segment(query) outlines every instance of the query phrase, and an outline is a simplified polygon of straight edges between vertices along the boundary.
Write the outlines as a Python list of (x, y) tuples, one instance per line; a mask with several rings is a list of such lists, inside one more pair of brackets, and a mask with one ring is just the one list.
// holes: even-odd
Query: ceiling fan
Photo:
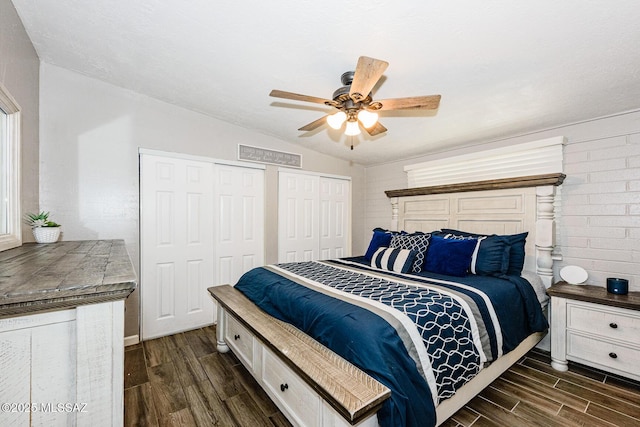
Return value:
[(298, 129), (302, 131), (310, 131), (322, 126), (325, 122), (335, 129), (340, 129), (346, 121), (345, 134), (352, 136), (360, 134), (360, 124), (366, 130), (369, 135), (374, 136), (388, 131), (378, 120), (378, 111), (413, 109), (434, 110), (438, 108), (441, 97), (440, 95), (421, 96), (374, 101), (371, 95), (371, 91), (388, 66), (388, 62), (364, 56), (361, 56), (358, 60), (355, 71), (349, 71), (342, 74), (341, 81), (344, 86), (335, 91), (331, 100), (322, 98), (278, 90), (271, 90), (270, 96), (280, 98), (323, 104), (340, 110), (333, 114), (324, 116)]

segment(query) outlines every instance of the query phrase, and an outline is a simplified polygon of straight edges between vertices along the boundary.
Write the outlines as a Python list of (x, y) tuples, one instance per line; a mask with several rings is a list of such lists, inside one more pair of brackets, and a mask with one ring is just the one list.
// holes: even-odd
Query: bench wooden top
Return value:
[(389, 389), (346, 360), (339, 356), (293, 326), (270, 316), (255, 305), (240, 292), (228, 285), (207, 288), (209, 292), (222, 306), (248, 329), (265, 345), (278, 356), (301, 378), (339, 413), (352, 424), (357, 423), (371, 414), (376, 412), (391, 393)]

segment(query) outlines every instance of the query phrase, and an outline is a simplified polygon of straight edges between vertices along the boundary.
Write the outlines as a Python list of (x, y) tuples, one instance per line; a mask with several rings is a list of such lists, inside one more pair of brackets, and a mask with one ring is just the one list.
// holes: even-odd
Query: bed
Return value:
[[(374, 230), (367, 255), (345, 259), (273, 265), (251, 270), (233, 287), (209, 288), (218, 305), (218, 350), (234, 352), (294, 425), (418, 426), (440, 424), (540, 341), (547, 331), (545, 289), (552, 281), (554, 223), (553, 210), (555, 187), (561, 183), (565, 175), (555, 174), (386, 192), (392, 204), (391, 228)], [(514, 270), (508, 259), (517, 260)]]

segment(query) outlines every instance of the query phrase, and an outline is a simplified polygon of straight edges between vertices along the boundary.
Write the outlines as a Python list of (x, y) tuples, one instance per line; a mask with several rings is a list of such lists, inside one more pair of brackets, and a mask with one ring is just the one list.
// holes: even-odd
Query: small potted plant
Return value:
[(31, 228), (35, 239), (37, 243), (54, 243), (59, 239), (61, 225), (49, 220), (49, 212), (41, 212), (37, 214), (31, 213), (27, 214), (25, 219), (27, 223)]

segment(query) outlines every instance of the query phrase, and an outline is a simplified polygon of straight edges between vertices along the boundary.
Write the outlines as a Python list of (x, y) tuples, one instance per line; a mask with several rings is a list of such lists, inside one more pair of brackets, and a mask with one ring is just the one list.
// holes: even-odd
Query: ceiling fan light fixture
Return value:
[(346, 113), (342, 111), (340, 111), (332, 115), (327, 116), (327, 122), (331, 128), (338, 130), (342, 127), (342, 124), (346, 121), (347, 117)]
[(378, 111), (384, 113), (391, 110), (437, 110), (441, 99), (441, 95), (417, 96), (387, 99), (380, 101), (374, 101), (372, 97), (372, 90), (380, 82), (384, 72), (388, 66), (388, 62), (373, 58), (360, 56), (356, 65), (355, 71), (349, 71), (340, 76), (343, 86), (334, 91), (332, 99), (323, 98), (273, 89), (269, 95), (273, 97), (297, 101), (311, 102), (339, 110), (334, 114), (327, 114), (298, 129), (307, 132), (312, 131), (326, 124), (336, 130), (341, 130), (346, 121), (345, 135), (352, 137), (361, 134), (360, 126), (372, 137), (385, 133), (388, 129), (378, 121)]
[(379, 115), (377, 113), (368, 111), (363, 109), (363, 110), (359, 111), (357, 117), (361, 124), (367, 129), (371, 128), (372, 127), (377, 123)]
[(360, 134), (361, 132), (358, 123), (358, 121), (348, 121), (346, 127), (345, 131), (345, 135), (350, 136), (355, 136)]

